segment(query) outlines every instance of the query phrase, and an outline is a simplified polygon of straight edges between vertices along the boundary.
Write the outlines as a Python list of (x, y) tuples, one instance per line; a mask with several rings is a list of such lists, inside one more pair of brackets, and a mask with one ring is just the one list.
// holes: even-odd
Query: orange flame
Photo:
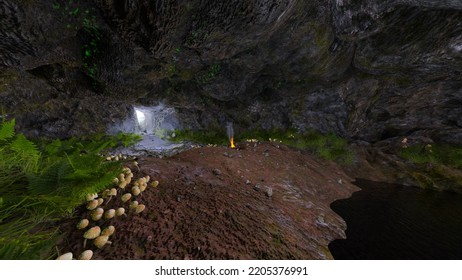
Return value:
[(235, 148), (233, 136), (232, 138), (231, 136), (230, 141), (230, 147), (234, 149)]

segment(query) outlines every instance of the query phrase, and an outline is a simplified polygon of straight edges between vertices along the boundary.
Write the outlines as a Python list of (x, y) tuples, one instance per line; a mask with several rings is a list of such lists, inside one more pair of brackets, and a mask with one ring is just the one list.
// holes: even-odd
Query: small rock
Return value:
[(267, 152), (265, 152), (264, 155), (265, 157), (269, 157), (269, 153)]
[(343, 184), (343, 183), (342, 179), (339, 179), (338, 182), (339, 184)]
[(181, 196), (177, 196), (177, 202), (181, 202), (182, 199)]
[(251, 182), (250, 180), (246, 180), (246, 184), (248, 185), (252, 183)]
[(254, 186), (254, 190), (259, 191), (260, 191), (261, 187), (259, 184), (257, 184)]
[(266, 190), (266, 194), (265, 192), (266, 196), (268, 196), (270, 199), (272, 197), (273, 193), (273, 189), (270, 187), (269, 186)]
[(229, 155), (227, 154), (229, 153), (225, 152), (222, 154), (226, 157)]
[(212, 171), (214, 175), (219, 176), (217, 175), (221, 175), (222, 172), (218, 169), (213, 169), (213, 171)]
[(315, 222), (316, 224), (317, 225), (321, 227), (329, 227), (329, 225), (325, 222), (324, 217), (325, 216), (320, 215), (322, 216), (317, 217)]

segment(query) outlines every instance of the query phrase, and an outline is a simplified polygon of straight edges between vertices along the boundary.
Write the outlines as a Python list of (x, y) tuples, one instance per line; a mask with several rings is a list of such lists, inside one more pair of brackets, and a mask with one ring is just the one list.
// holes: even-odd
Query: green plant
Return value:
[(417, 164), (422, 164), (427, 163), (448, 165), (462, 170), (462, 146), (452, 145), (435, 144), (431, 145), (419, 144), (415, 144), (401, 150), (399, 154), (400, 156), (409, 160)]
[(174, 61), (167, 65), (167, 66), (165, 70), (167, 76), (170, 77), (171, 77), (177, 73), (176, 64)]
[(214, 64), (210, 66), (205, 74), (197, 76), (196, 79), (197, 83), (202, 84), (207, 84), (219, 74), (221, 70), (221, 68), (219, 64)]
[(122, 134), (115, 136), (107, 136), (99, 135), (86, 139), (76, 139), (48, 141), (41, 141), (37, 144), (30, 141), (22, 134), (16, 134), (14, 130), (15, 120), (7, 121), (3, 120), (0, 127), (0, 259), (43, 259), (52, 256), (51, 250), (60, 236), (53, 223), (72, 214), (75, 207), (83, 202), (86, 194), (100, 191), (110, 185), (112, 180), (122, 169), (120, 163), (106, 160), (98, 154), (108, 149), (121, 145), (130, 145), (139, 139), (131, 135)]
[(102, 35), (99, 30), (97, 25), (95, 16), (90, 17), (85, 17), (82, 22), (83, 28), (87, 38), (82, 50), (84, 55), (83, 59), (84, 61), (84, 68), (89, 76), (92, 78), (95, 78), (97, 73), (98, 68), (97, 59), (100, 53), (100, 49), (99, 45), (100, 45), (102, 39)]
[(35, 199), (29, 195), (28, 184), (28, 175), (37, 172), (39, 164), (40, 154), (35, 145), (29, 141), (21, 134), (15, 135), (14, 129), (15, 121), (3, 121), (0, 130), (0, 195), (1, 199), (0, 210), (0, 255), (3, 259), (22, 258), (26, 252), (32, 258), (37, 257), (44, 245), (43, 240), (49, 240), (52, 234), (46, 231), (33, 236), (27, 233), (37, 227), (40, 222), (49, 215), (50, 211), (46, 210), (47, 208), (41, 199)]
[[(332, 160), (344, 164), (351, 164), (354, 159), (354, 154), (348, 145), (347, 140), (333, 134), (322, 134), (318, 132), (312, 131), (302, 134), (298, 133), (294, 130), (272, 129), (274, 130), (254, 130), (243, 132), (236, 136), (237, 141), (244, 141), (250, 139), (255, 139), (261, 141), (275, 141), (280, 142), (288, 146), (299, 149), (307, 150), (320, 157), (328, 160)], [(179, 130), (169, 132), (170, 139), (177, 142), (188, 141), (204, 144), (225, 145), (229, 144), (228, 138), (225, 131), (213, 130), (201, 131)]]
[(273, 87), (277, 90), (281, 89), (284, 84), (284, 81), (282, 80), (277, 80), (276, 82), (275, 80)]
[(298, 133), (294, 130), (289, 129), (289, 130), (274, 129), (272, 130), (267, 130), (249, 131), (240, 136), (245, 139), (250, 139), (252, 138), (265, 141), (271, 140), (274, 141), (278, 141), (288, 146), (309, 151), (322, 158), (335, 161), (344, 164), (352, 164), (354, 157), (354, 155), (351, 149), (349, 148), (347, 140), (331, 133), (325, 134), (315, 131), (310, 131), (303, 134)]
[(83, 30), (83, 34), (82, 32), (84, 42), (82, 47), (83, 61), (83, 68), (87, 75), (93, 79), (95, 79), (98, 70), (97, 57), (99, 56), (101, 47), (99, 46), (102, 40), (102, 35), (99, 29), (96, 18), (94, 14), (94, 10), (86, 9), (84, 10), (82, 5), (79, 0), (55, 0), (52, 4), (52, 8), (60, 15), (63, 23), (69, 31)]
[(328, 160), (333, 160), (345, 164), (352, 164), (354, 158), (354, 154), (349, 148), (347, 140), (344, 139), (334, 134), (322, 134), (315, 132), (311, 132), (302, 136), (301, 145), (302, 147), (305, 146), (310, 150), (317, 154), (321, 157)]
[(40, 154), (34, 144), (26, 139), (22, 134), (15, 136), (14, 129), (15, 121), (13, 120), (8, 122), (4, 122), (0, 129), (0, 194), (3, 195), (15, 190), (12, 186), (14, 184), (18, 181), (22, 181), (26, 180), (26, 175), (37, 171)]

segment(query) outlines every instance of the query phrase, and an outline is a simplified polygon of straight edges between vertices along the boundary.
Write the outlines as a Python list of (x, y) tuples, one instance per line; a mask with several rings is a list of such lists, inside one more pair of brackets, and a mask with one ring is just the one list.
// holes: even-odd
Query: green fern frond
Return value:
[(39, 158), (40, 154), (35, 144), (28, 140), (23, 134), (19, 134), (11, 144), (11, 149), (16, 152), (22, 155), (33, 158)]
[(82, 202), (84, 199), (86, 194), (91, 193), (97, 193), (107, 188), (111, 185), (111, 180), (115, 177), (120, 173), (120, 168), (115, 168), (117, 169), (112, 168), (112, 170), (107, 170), (104, 172), (100, 172), (98, 177), (93, 177), (93, 179), (89, 180), (82, 181), (79, 185), (74, 185), (72, 188), (72, 197), (74, 197), (77, 204)]
[(15, 133), (14, 129), (15, 125), (15, 119), (14, 119), (10, 121), (5, 121), (1, 124), (0, 129), (0, 141), (6, 140), (11, 138), (14, 137)]
[(32, 195), (54, 195), (58, 193), (60, 189), (66, 187), (66, 183), (63, 179), (72, 174), (73, 170), (72, 168), (66, 160), (62, 160), (51, 165), (44, 169), (41, 173), (37, 174), (33, 174), (29, 175), (29, 190)]
[(101, 157), (92, 155), (81, 155), (77, 156), (69, 157), (74, 171), (63, 179), (68, 182), (68, 190), (70, 196), (74, 198), (77, 203), (81, 203), (87, 193), (92, 193), (99, 192), (105, 189), (111, 184), (112, 178), (116, 177), (121, 171), (120, 163), (114, 162), (105, 162)]
[(21, 157), (22, 165), (25, 172), (35, 172), (38, 166), (38, 162), (40, 158), (40, 154), (35, 144), (28, 140), (26, 138), (23, 134), (19, 134), (13, 141), (10, 146), (11, 150), (15, 152), (17, 155)]
[(14, 120), (9, 122), (2, 122), (0, 129), (0, 259), (40, 259), (49, 258), (51, 246), (56, 244), (56, 233), (49, 230), (57, 219), (70, 216), (78, 205), (83, 202), (86, 194), (99, 192), (111, 185), (111, 180), (121, 172), (121, 162), (106, 161), (97, 154), (103, 151), (136, 140), (132, 135), (112, 136), (99, 136), (93, 139), (80, 139), (58, 140), (48, 143), (44, 140), (37, 145), (31, 142), (23, 135), (14, 133)]
[(59, 236), (56, 230), (49, 230), (36, 233), (24, 233), (19, 235), (15, 235), (5, 238), (6, 237), (0, 238), (0, 260), (14, 260), (37, 259), (49, 259), (52, 254), (52, 249), (58, 240)]
[(35, 170), (37, 164), (37, 160), (25, 159), (21, 156), (11, 151), (9, 144), (8, 147), (4, 147), (3, 149), (0, 149), (0, 194), (4, 195), (12, 193), (20, 193), (25, 190), (23, 186), (27, 184), (26, 172), (30, 170)]
[(58, 154), (60, 152), (63, 145), (62, 141), (59, 139), (57, 139), (52, 142), (45, 145), (43, 149), (45, 153), (47, 156), (52, 155)]
[(32, 195), (55, 195), (61, 197), (69, 198), (69, 203), (65, 210), (71, 209), (82, 202), (86, 194), (91, 193), (99, 192), (106, 188), (111, 184), (111, 180), (120, 172), (121, 168), (119, 163), (113, 162), (104, 162), (101, 157), (94, 155), (69, 155), (65, 158), (46, 168), (40, 174), (29, 176), (29, 190)]

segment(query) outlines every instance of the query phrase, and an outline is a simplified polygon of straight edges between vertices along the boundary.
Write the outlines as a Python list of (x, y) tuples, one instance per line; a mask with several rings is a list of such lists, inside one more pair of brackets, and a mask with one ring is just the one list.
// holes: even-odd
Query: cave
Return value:
[[(11, 231), (0, 236), (0, 259), (38, 259), (75, 258), (112, 259), (336, 259), (332, 248), (348, 237), (349, 220), (342, 216), (342, 209), (361, 214), (368, 191), (397, 199), (404, 196), (416, 204), (424, 195), (441, 197), (442, 201), (423, 198), (429, 203), (447, 203), (455, 213), (462, 188), (462, 2), (451, 0), (257, 0), (253, 1), (171, 0), (136, 1), (120, 0), (35, 1), (1, 0), (0, 13), (0, 210), (17, 211), (0, 224)], [(338, 258), (453, 259), (460, 256), (443, 246), (437, 255), (423, 254), (358, 255), (336, 248)], [(432, 238), (460, 242), (437, 231)], [(37, 204), (24, 205), (20, 197), (39, 199)], [(117, 228), (114, 235), (102, 233), (109, 223)], [(22, 217), (31, 223), (20, 232), (15, 223), (23, 222)], [(392, 207), (377, 198), (378, 211)], [(94, 229), (83, 239), (85, 221)], [(358, 203), (360, 210), (344, 207), (342, 203)], [(449, 219), (453, 229), (459, 229), (460, 219)], [(60, 238), (49, 230), (55, 227), (64, 237)], [(435, 219), (447, 212), (434, 209)], [(67, 203), (54, 203), (57, 196)], [(50, 214), (49, 207), (62, 207)], [(123, 247), (120, 240), (132, 242)], [(95, 240), (86, 238), (96, 232)]]

